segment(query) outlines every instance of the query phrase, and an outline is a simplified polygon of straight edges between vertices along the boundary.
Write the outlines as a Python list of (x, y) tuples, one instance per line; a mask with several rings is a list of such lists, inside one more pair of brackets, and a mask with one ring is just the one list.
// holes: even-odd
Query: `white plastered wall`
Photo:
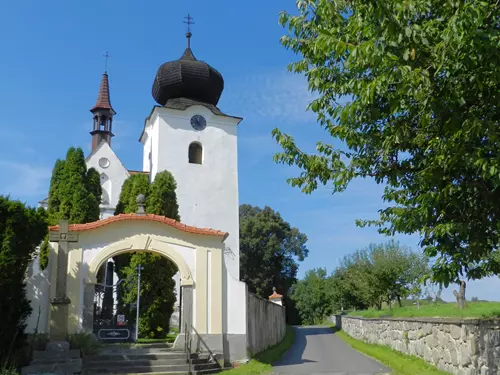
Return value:
[[(183, 111), (166, 108), (155, 108), (146, 124), (145, 133), (141, 139), (144, 146), (144, 163), (152, 149), (151, 181), (157, 173), (166, 169), (173, 174), (177, 183), (177, 196), (182, 223), (199, 227), (208, 227), (228, 232), (230, 236), (226, 239), (225, 258), (226, 266), (229, 272), (235, 279), (239, 280), (239, 209), (238, 192), (237, 127), (240, 119), (212, 114), (210, 109), (200, 105), (194, 105)], [(203, 148), (203, 161), (201, 165), (188, 163), (188, 149), (191, 142), (199, 142)], [(206, 128), (201, 131), (194, 130), (190, 124), (190, 118), (196, 114), (204, 116), (207, 122)]]
[(101, 219), (103, 219), (113, 215), (118, 202), (122, 186), (124, 182), (129, 176), (128, 170), (123, 165), (107, 142), (102, 142), (93, 153), (88, 156), (86, 160), (87, 168), (95, 168), (101, 176), (101, 185), (104, 191), (103, 196), (107, 196), (110, 198), (108, 203), (101, 204)]

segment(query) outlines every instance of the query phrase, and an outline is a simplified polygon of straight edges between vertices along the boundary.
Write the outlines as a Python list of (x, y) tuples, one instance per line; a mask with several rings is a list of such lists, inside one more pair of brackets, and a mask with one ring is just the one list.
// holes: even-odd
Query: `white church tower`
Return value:
[(242, 118), (224, 114), (217, 106), (224, 87), (224, 82), (220, 73), (209, 65), (195, 58), (190, 47), (191, 32), (186, 33), (188, 46), (180, 59), (163, 64), (159, 68), (153, 84), (152, 95), (159, 106), (155, 106), (146, 121), (140, 140), (144, 147), (143, 158), (143, 171), (150, 173), (151, 182), (157, 173), (167, 170), (173, 174), (177, 183), (177, 196), (181, 222), (191, 226), (214, 228), (228, 232), (229, 236), (226, 240), (225, 263), (230, 275), (239, 281), (239, 211), (238, 188), (237, 129)]

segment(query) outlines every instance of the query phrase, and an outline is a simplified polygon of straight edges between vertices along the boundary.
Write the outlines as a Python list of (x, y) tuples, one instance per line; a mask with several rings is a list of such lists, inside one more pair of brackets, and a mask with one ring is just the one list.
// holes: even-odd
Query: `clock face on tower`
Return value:
[(206, 125), (206, 121), (204, 117), (200, 115), (195, 115), (191, 118), (190, 122), (192, 127), (196, 130), (200, 131), (205, 129)]

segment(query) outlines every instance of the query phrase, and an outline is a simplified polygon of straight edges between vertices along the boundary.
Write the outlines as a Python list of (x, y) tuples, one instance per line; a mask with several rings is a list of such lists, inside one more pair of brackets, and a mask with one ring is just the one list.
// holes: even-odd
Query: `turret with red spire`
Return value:
[(112, 126), (113, 117), (116, 113), (112, 107), (110, 102), (109, 85), (107, 70), (102, 77), (97, 101), (94, 107), (90, 110), (94, 116), (93, 119), (93, 129), (90, 133), (92, 136), (92, 151), (94, 151), (100, 143), (104, 140), (111, 146), (111, 138), (113, 137)]

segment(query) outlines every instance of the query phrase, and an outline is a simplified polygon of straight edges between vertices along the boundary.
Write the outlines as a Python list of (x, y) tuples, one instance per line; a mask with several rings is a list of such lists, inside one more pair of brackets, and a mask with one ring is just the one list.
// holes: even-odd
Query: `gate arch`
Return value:
[(137, 235), (131, 238), (114, 243), (99, 251), (90, 263), (87, 279), (87, 284), (95, 284), (97, 281), (97, 272), (104, 262), (110, 258), (122, 254), (132, 252), (151, 252), (165, 257), (173, 262), (178, 268), (181, 278), (181, 286), (194, 286), (193, 278), (189, 267), (182, 256), (173, 248), (165, 242), (159, 241), (146, 235)]
[[(84, 291), (82, 311), (83, 315), (82, 323), (82, 327), (85, 332), (92, 332), (93, 327), (94, 313), (93, 309), (94, 289), (97, 282), (97, 274), (99, 269), (108, 259), (118, 255), (133, 252), (148, 252), (160, 255), (172, 261), (177, 267), (180, 274), (181, 300), (181, 322), (186, 322), (190, 327), (193, 320), (193, 290), (194, 282), (190, 268), (184, 259), (183, 256), (167, 243), (153, 238), (148, 235), (138, 235), (110, 244), (99, 251), (89, 263), (87, 276), (84, 281), (85, 286)], [(184, 332), (184, 323), (181, 326), (181, 332)]]

